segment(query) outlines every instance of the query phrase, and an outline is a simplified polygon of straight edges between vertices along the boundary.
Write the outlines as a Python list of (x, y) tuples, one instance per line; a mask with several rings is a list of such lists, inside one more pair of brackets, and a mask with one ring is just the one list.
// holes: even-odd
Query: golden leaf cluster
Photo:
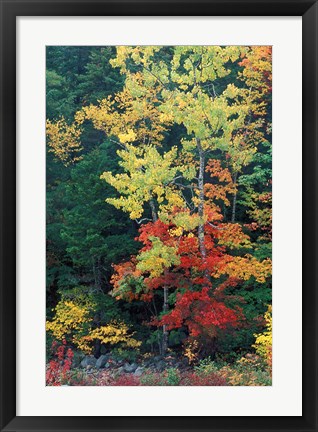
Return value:
[(82, 149), (80, 138), (81, 136), (81, 130), (77, 123), (67, 124), (66, 120), (62, 117), (54, 123), (47, 119), (46, 126), (46, 132), (47, 140), (50, 152), (54, 153), (55, 156), (62, 161), (62, 163), (66, 166), (77, 161), (81, 159), (79, 153)]

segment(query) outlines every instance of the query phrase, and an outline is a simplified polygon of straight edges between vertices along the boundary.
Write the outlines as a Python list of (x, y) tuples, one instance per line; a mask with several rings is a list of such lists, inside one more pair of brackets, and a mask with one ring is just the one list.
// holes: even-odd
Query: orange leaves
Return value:
[(223, 201), (226, 206), (230, 204), (227, 194), (235, 194), (236, 189), (235, 185), (234, 185), (230, 171), (226, 168), (222, 168), (220, 161), (215, 159), (209, 159), (205, 171), (210, 174), (211, 179), (214, 183), (206, 183), (204, 187), (205, 196), (208, 198), (209, 202), (213, 202), (215, 200), (219, 200)]
[(228, 169), (226, 168), (222, 168), (221, 163), (221, 161), (216, 159), (209, 159), (209, 160), (206, 167), (206, 172), (210, 173), (210, 177), (215, 177), (219, 182), (223, 182), (226, 183), (232, 187), (233, 187), (233, 183), (231, 175)]
[(260, 194), (255, 194), (254, 198), (254, 202), (252, 204), (252, 209), (248, 211), (248, 214), (255, 220), (255, 224), (264, 232), (263, 239), (271, 241), (272, 233), (272, 192), (265, 192)]
[(218, 244), (226, 246), (231, 249), (238, 249), (244, 247), (251, 247), (251, 244), (249, 236), (243, 232), (241, 225), (237, 223), (233, 223), (229, 224), (222, 224), (218, 227), (221, 229), (215, 232), (215, 236), (218, 240)]
[(263, 87), (263, 91), (267, 93), (271, 91), (272, 72), (272, 46), (253, 46), (246, 54), (246, 56), (239, 64), (244, 67), (243, 75), (246, 79), (247, 84), (256, 88)]
[(113, 290), (110, 294), (118, 300), (122, 299), (130, 302), (139, 299), (140, 296), (136, 289), (142, 284), (141, 273), (136, 267), (136, 262), (135, 258), (132, 258), (131, 261), (125, 262), (117, 265), (113, 265), (114, 271), (110, 281), (113, 286)]
[(266, 259), (261, 262), (251, 255), (247, 254), (244, 257), (225, 255), (223, 259), (221, 260), (215, 273), (211, 275), (218, 278), (222, 275), (229, 275), (227, 276), (243, 280), (248, 280), (253, 276), (257, 282), (261, 283), (265, 283), (266, 279), (271, 275), (272, 268), (271, 259)]
[(248, 51), (243, 59), (239, 64), (244, 67), (241, 75), (249, 89), (249, 96), (253, 101), (253, 106), (252, 110), (255, 115), (266, 115), (266, 96), (270, 96), (272, 89), (272, 46), (253, 46)]
[(119, 281), (123, 278), (129, 275), (140, 276), (141, 272), (140, 271), (136, 269), (136, 263), (134, 259), (130, 260), (132, 261), (122, 263), (117, 265), (113, 265), (114, 271), (114, 273), (111, 278), (111, 282), (114, 287), (115, 288), (119, 288)]

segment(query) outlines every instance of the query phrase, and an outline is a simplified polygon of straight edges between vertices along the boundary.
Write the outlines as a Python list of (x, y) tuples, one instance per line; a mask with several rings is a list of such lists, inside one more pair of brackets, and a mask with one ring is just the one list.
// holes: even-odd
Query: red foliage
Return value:
[(180, 385), (187, 386), (227, 386), (228, 384), (225, 378), (217, 374), (212, 372), (207, 374), (199, 374), (192, 372), (187, 372), (185, 373), (184, 373), (181, 380)]
[(169, 233), (169, 226), (158, 219), (157, 221), (148, 223), (143, 225), (139, 230), (140, 234), (136, 239), (144, 244), (143, 250), (147, 250), (152, 247), (152, 243), (149, 237), (158, 237), (163, 242), (168, 242), (172, 239)]
[(55, 341), (53, 341), (51, 349), (54, 357), (49, 363), (46, 370), (46, 385), (59, 386), (67, 380), (71, 367), (74, 354), (70, 348), (66, 349), (66, 342), (64, 339), (61, 346)]
[[(153, 246), (152, 237), (157, 237), (164, 245), (174, 247), (180, 260), (179, 264), (166, 268), (164, 273), (157, 277), (150, 277), (148, 272), (143, 273), (136, 271), (136, 259), (134, 258), (128, 263), (121, 264), (115, 267), (116, 272), (112, 279), (114, 288), (118, 287), (122, 279), (128, 275), (142, 276), (145, 288), (143, 293), (127, 293), (126, 298), (130, 301), (135, 298), (148, 302), (152, 300), (154, 294), (153, 290), (168, 288), (170, 292), (177, 292), (176, 301), (171, 311), (161, 319), (154, 319), (150, 324), (158, 326), (166, 325), (168, 330), (188, 326), (189, 336), (198, 336), (204, 333), (215, 334), (215, 329), (224, 329), (228, 326), (237, 324), (243, 316), (225, 305), (226, 288), (235, 286), (239, 281), (235, 278), (229, 278), (216, 288), (212, 286), (212, 275), (220, 271), (232, 256), (227, 253), (226, 247), (221, 241), (235, 245), (248, 238), (243, 232), (240, 224), (227, 224), (223, 223), (218, 226), (207, 223), (204, 228), (205, 232), (204, 238), (206, 255), (203, 260), (196, 231), (192, 231), (191, 235), (185, 231), (181, 236), (176, 236), (172, 233), (177, 227), (171, 222), (164, 223), (160, 220), (143, 225), (140, 229), (140, 234), (137, 240), (143, 243), (142, 251), (147, 251)], [(207, 169), (211, 176), (215, 176), (228, 185), (228, 190), (220, 185), (220, 190), (211, 186), (210, 191), (213, 196), (225, 199), (222, 193), (230, 192), (232, 187), (230, 174), (226, 169), (222, 169), (219, 162), (211, 162)], [(179, 211), (175, 208), (174, 215)]]
[(214, 291), (215, 298), (216, 297), (218, 297), (223, 296), (225, 289), (227, 289), (229, 287), (233, 287), (237, 286), (240, 280), (236, 278), (232, 277), (229, 277), (226, 281), (220, 284)]
[(128, 375), (121, 375), (116, 379), (115, 379), (111, 385), (116, 386), (139, 386), (140, 384), (140, 379), (137, 377), (131, 374), (126, 374)]
[(203, 332), (204, 328), (214, 326), (220, 328), (224, 328), (229, 324), (234, 325), (237, 321), (237, 316), (235, 312), (227, 307), (224, 303), (217, 301), (209, 296), (209, 291), (207, 287), (204, 287), (201, 291), (191, 292), (190, 291), (183, 294), (179, 294), (174, 309), (168, 314), (164, 316), (160, 322), (161, 325), (166, 325), (169, 330), (176, 328), (179, 328), (185, 324), (187, 325), (191, 336), (197, 336)]

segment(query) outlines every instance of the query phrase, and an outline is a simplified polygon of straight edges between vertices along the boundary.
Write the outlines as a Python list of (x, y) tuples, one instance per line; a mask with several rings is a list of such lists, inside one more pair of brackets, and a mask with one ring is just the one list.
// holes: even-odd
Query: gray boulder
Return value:
[(87, 368), (88, 366), (93, 367), (95, 367), (96, 363), (96, 360), (94, 356), (85, 356), (83, 360), (82, 360), (80, 365), (81, 365), (82, 368)]
[(138, 377), (142, 375), (144, 371), (144, 368), (142, 367), (137, 367), (137, 368), (134, 373), (134, 375)]
[(97, 359), (95, 367), (98, 369), (103, 368), (104, 368), (106, 364), (109, 357), (108, 355), (103, 355), (101, 356)]
[(131, 373), (135, 371), (138, 367), (139, 366), (135, 363), (129, 364), (130, 363), (125, 363), (125, 365), (123, 367), (125, 372), (127, 373)]
[(76, 351), (74, 351), (74, 356), (72, 362), (72, 366), (73, 368), (77, 368), (80, 366), (82, 359), (83, 361), (84, 356), (83, 354)]
[(156, 367), (157, 371), (161, 372), (166, 368), (166, 364), (165, 361), (161, 360), (163, 361), (159, 361), (156, 365)]

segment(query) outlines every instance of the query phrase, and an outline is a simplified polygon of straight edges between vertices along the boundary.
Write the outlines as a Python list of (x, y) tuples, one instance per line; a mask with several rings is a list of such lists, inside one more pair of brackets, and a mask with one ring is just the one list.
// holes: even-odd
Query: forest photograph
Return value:
[(272, 386), (272, 46), (233, 46), (46, 46), (46, 386)]

